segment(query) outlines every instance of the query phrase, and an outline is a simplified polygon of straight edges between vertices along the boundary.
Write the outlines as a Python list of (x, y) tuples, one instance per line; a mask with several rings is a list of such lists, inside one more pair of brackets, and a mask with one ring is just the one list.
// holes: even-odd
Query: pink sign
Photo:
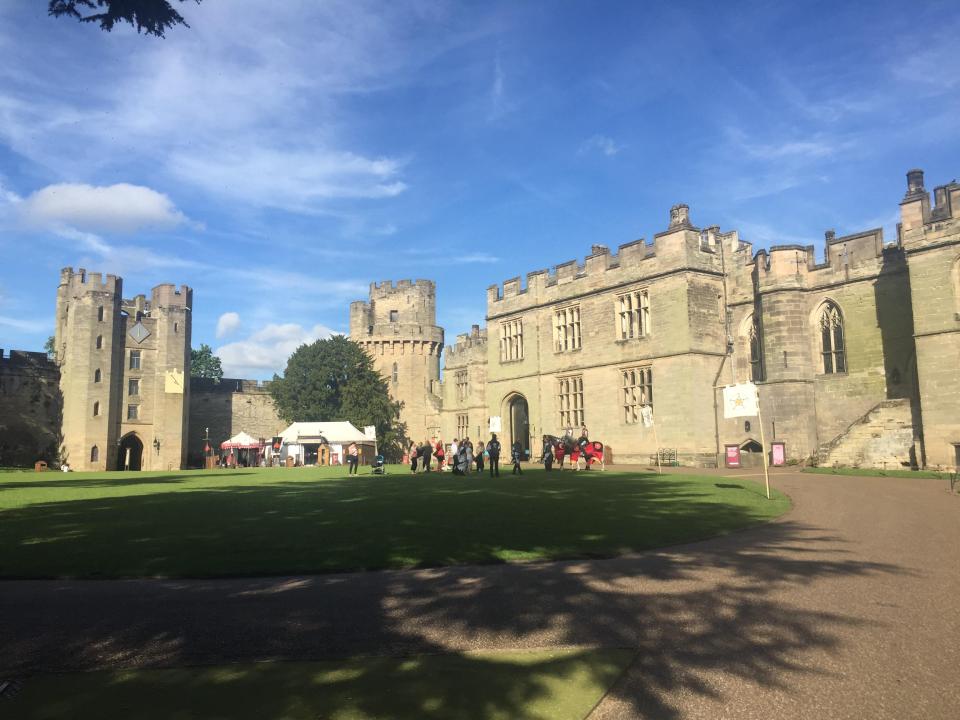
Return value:
[(783, 443), (774, 443), (772, 446), (772, 464), (775, 466), (783, 466), (785, 463), (785, 447)]
[(740, 467), (740, 448), (736, 445), (726, 445), (726, 467), (736, 468)]

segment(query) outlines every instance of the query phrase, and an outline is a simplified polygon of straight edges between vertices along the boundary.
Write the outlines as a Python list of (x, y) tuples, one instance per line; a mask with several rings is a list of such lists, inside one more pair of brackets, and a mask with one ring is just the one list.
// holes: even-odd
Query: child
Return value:
[(522, 470), (520, 466), (520, 461), (522, 453), (521, 445), (519, 441), (515, 441), (512, 446), (511, 458), (513, 463), (512, 474), (522, 474)]

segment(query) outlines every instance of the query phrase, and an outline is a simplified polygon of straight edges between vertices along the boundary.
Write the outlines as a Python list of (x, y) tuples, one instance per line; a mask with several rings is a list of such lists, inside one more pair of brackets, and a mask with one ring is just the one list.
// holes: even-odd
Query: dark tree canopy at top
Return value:
[[(49, 0), (48, 14), (55, 17), (67, 16), (75, 18), (81, 22), (97, 22), (104, 31), (111, 31), (117, 22), (126, 22), (137, 28), (137, 32), (165, 38), (165, 31), (177, 25), (189, 26), (169, 0)], [(93, 12), (84, 15), (79, 8), (84, 8)], [(187, 0), (178, 0), (182, 3)], [(200, 0), (194, 0), (199, 4)]]

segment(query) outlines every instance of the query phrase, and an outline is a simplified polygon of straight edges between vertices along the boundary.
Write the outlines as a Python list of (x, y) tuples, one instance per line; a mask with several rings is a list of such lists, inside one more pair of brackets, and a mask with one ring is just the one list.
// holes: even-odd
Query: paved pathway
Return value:
[[(8, 581), (0, 584), (0, 669), (9, 674), (102, 667), (179, 665), (233, 660), (341, 657), (354, 654), (402, 654), (488, 648), (607, 646), (637, 648), (637, 658), (590, 718), (951, 718), (960, 716), (960, 496), (950, 495), (943, 481), (776, 473), (774, 483), (794, 498), (795, 510), (775, 523), (719, 539), (609, 560), (309, 577), (199, 581), (130, 581), (108, 582)], [(736, 482), (735, 475), (719, 473), (723, 482)]]

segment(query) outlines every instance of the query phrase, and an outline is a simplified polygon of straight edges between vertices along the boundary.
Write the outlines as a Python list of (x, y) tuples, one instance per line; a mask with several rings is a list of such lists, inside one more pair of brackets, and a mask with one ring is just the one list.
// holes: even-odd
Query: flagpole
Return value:
[(763, 463), (765, 479), (766, 494), (767, 500), (771, 499), (770, 490), (768, 465), (767, 454), (767, 447), (764, 434), (764, 427), (760, 409), (759, 394), (757, 392), (757, 414), (760, 427), (760, 437), (762, 449)]

